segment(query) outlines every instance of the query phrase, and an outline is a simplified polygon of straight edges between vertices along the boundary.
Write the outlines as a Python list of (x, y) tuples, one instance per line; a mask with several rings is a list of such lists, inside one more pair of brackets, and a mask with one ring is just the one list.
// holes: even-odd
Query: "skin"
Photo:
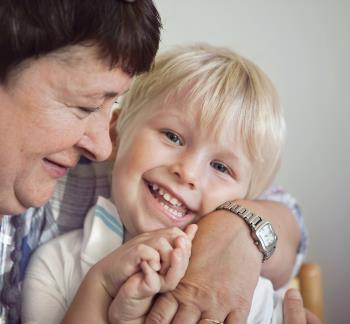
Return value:
[[(196, 222), (204, 215), (212, 211), (220, 204), (232, 198), (237, 199), (244, 197), (248, 190), (252, 168), (251, 163), (244, 153), (238, 136), (226, 136), (224, 140), (211, 136), (207, 128), (200, 128), (200, 116), (196, 109), (192, 112), (185, 111), (179, 99), (170, 99), (166, 109), (162, 109), (159, 101), (149, 108), (150, 114), (145, 118), (137, 118), (118, 134), (118, 142), (117, 155), (113, 170), (112, 197), (116, 205), (126, 229), (126, 240), (141, 233), (161, 228), (174, 226), (183, 228), (190, 223)], [(167, 200), (174, 199), (174, 203), (182, 206), (175, 206), (165, 199), (168, 194)]]
[(303, 302), (300, 294), (298, 290), (294, 289), (290, 289), (286, 292), (285, 296), (283, 308), (284, 316), (284, 324), (321, 324), (321, 321), (312, 313), (303, 307)]
[[(179, 281), (183, 276), (188, 264), (191, 251), (191, 242), (197, 229), (196, 225), (192, 224), (186, 228), (185, 233), (176, 228), (169, 228), (142, 234), (134, 238), (123, 244), (122, 249), (134, 241), (138, 242), (143, 236), (150, 237), (144, 243), (131, 247), (125, 256), (128, 261), (120, 266), (130, 268), (130, 259), (133, 255), (138, 254), (137, 263), (134, 272), (121, 286), (110, 308), (112, 316), (118, 316), (115, 318), (110, 318), (111, 322), (115, 322), (121, 324), (142, 324), (152, 302), (153, 298), (157, 293), (172, 290), (176, 287)], [(172, 241), (168, 241), (165, 234), (169, 231), (172, 232), (179, 232), (179, 236)], [(151, 250), (153, 253), (153, 258), (149, 255)], [(158, 237), (158, 232), (163, 235)], [(144, 252), (148, 251), (148, 255)]]
[[(277, 276), (276, 282), (285, 282), (288, 277), (294, 261), (296, 249), (300, 239), (300, 231), (294, 217), (287, 207), (270, 201), (255, 201), (241, 200), (240, 203), (263, 215), (272, 222), (280, 238), (278, 248), (273, 257), (261, 267), (261, 255), (252, 242), (249, 230), (243, 221), (224, 211), (209, 213), (198, 222), (199, 228), (193, 243), (191, 261), (184, 278), (180, 282), (176, 289), (171, 292), (159, 295), (146, 319), (146, 323), (197, 323), (202, 318), (226, 319), (226, 323), (245, 323), (250, 307), (251, 299), (260, 271), (273, 280)], [(106, 294), (108, 284), (102, 286), (97, 283), (101, 280), (101, 271), (107, 275), (111, 268), (104, 263), (99, 263), (92, 268), (83, 282), (73, 303), (66, 317), (68, 323), (80, 322), (82, 317), (87, 316), (86, 309), (97, 309), (102, 318), (109, 311), (109, 318), (113, 319), (113, 294)], [(144, 188), (140, 174), (134, 181), (135, 187)], [(285, 312), (286, 316), (294, 314), (288, 307)], [(159, 223), (170, 221), (165, 216)], [(125, 137), (125, 143), (133, 136)], [(120, 150), (120, 144), (118, 154), (125, 154)], [(127, 163), (136, 162), (132, 158)], [(109, 283), (114, 290), (116, 285)], [(223, 284), (223, 277), (228, 284)], [(114, 136), (114, 125), (111, 132)], [(131, 223), (130, 228), (135, 228)], [(99, 300), (98, 306), (95, 300)]]
[[(68, 49), (70, 60), (57, 60), (57, 56), (45, 56), (27, 63), (25, 68), (5, 85), (0, 85), (0, 146), (3, 153), (0, 157), (0, 215), (19, 213), (30, 207), (42, 205), (51, 195), (58, 178), (64, 175), (70, 167), (75, 166), (81, 155), (98, 161), (106, 159), (109, 155), (111, 147), (108, 131), (108, 125), (111, 107), (114, 100), (128, 89), (130, 82), (130, 77), (117, 68), (110, 69), (106, 62), (102, 62), (96, 58), (94, 47), (75, 46)], [(87, 290), (91, 289), (90, 281), (86, 281)]]
[[(182, 105), (172, 101), (169, 111), (173, 113), (170, 120), (164, 119), (162, 109), (149, 109), (147, 119), (144, 115), (132, 122), (128, 129), (122, 129), (118, 135), (117, 158), (114, 171), (113, 197), (128, 232), (126, 240), (141, 232), (165, 226), (184, 226), (189, 222), (198, 220), (199, 229), (193, 243), (191, 260), (185, 276), (175, 290), (159, 295), (145, 323), (197, 323), (202, 318), (226, 319), (227, 323), (246, 323), (255, 286), (261, 271), (261, 254), (254, 245), (248, 228), (242, 220), (224, 211), (210, 213), (201, 219), (201, 213), (209, 212), (222, 202), (229, 199), (243, 197), (248, 187), (245, 177), (249, 179), (250, 167), (236, 140), (219, 145), (203, 130), (198, 130), (198, 116), (194, 114), (183, 119)], [(295, 252), (289, 246), (297, 247), (299, 240), (299, 229), (294, 217), (286, 207), (272, 202), (253, 202), (241, 199), (241, 203), (263, 215), (268, 215), (281, 237), (279, 256), (271, 258), (269, 262), (290, 271), (295, 257)], [(96, 293), (100, 296), (102, 315), (112, 302), (116, 292), (111, 292), (107, 287), (117, 287), (112, 283), (106, 284), (103, 289), (94, 286), (100, 281), (101, 272), (107, 274), (111, 269), (101, 263), (94, 266), (86, 279), (83, 283), (68, 315), (69, 322), (78, 321), (83, 315), (83, 305), (96, 306)], [(182, 217), (172, 217), (163, 207), (158, 196), (150, 190), (149, 183), (157, 183), (192, 210)], [(220, 166), (219, 171), (217, 162), (223, 163), (230, 168), (230, 173)], [(117, 318), (110, 307), (109, 312), (110, 319)], [(227, 154), (228, 146), (231, 153), (235, 147), (234, 156)], [(122, 209), (125, 204), (129, 206), (130, 211)], [(103, 299), (103, 290), (110, 291)], [(242, 158), (237, 164), (236, 154)], [(243, 177), (238, 176), (243, 172), (248, 172)], [(220, 191), (221, 195), (215, 195), (216, 191)], [(267, 270), (275, 268), (267, 265)], [(199, 177), (205, 173), (208, 177)], [(227, 181), (231, 186), (223, 185)], [(184, 199), (190, 196), (192, 200)]]
[(110, 69), (108, 63), (97, 59), (95, 47), (72, 46), (63, 51), (26, 62), (21, 70), (11, 77), (6, 85), (0, 85), (0, 145), (2, 153), (0, 159), (0, 215), (20, 213), (30, 207), (39, 207), (49, 199), (59, 178), (65, 175), (69, 169), (75, 166), (82, 155), (97, 161), (105, 160), (111, 153), (111, 145), (109, 134), (109, 122), (112, 105), (118, 95), (122, 94), (129, 88), (131, 77), (118, 68)]
[[(249, 230), (242, 220), (223, 211), (211, 213), (199, 221), (199, 232), (194, 241), (191, 261), (184, 278), (173, 292), (160, 295), (145, 322), (147, 323), (196, 323), (202, 318), (226, 319), (226, 323), (244, 323), (248, 314), (252, 296), (257, 279), (261, 271), (261, 255), (252, 242)], [(133, 197), (125, 196), (132, 212), (142, 216), (133, 221), (129, 220), (126, 240), (140, 232), (150, 230), (156, 227), (174, 225), (183, 227), (189, 222), (198, 220), (206, 210), (210, 211), (223, 201), (235, 198), (238, 191), (243, 197), (247, 189), (246, 184), (239, 183), (237, 192), (231, 192), (217, 202), (213, 200), (207, 205), (201, 203), (204, 196), (192, 189), (198, 185), (187, 177), (187, 168), (197, 171), (193, 166), (193, 156), (190, 148), (186, 147), (183, 157), (186, 164), (178, 164), (172, 167), (162, 168), (162, 162), (158, 165), (149, 165), (142, 159), (151, 153), (149, 144), (143, 145), (143, 139), (135, 137), (132, 131), (123, 137), (122, 131), (119, 135), (118, 155), (120, 159), (128, 157), (126, 164), (135, 164), (136, 174), (125, 170), (131, 183), (130, 188), (119, 188), (112, 189), (127, 192)], [(295, 252), (291, 246), (297, 247), (300, 233), (294, 217), (287, 208), (272, 202), (254, 202), (242, 200), (246, 206), (263, 215), (273, 223), (281, 239), (279, 249), (262, 270), (270, 278), (274, 276), (273, 269), (278, 269), (277, 274), (282, 273), (275, 281), (283, 282), (288, 276), (295, 257)], [(107, 276), (111, 268), (102, 262), (93, 267), (84, 281), (66, 318), (70, 322), (79, 322), (86, 309), (96, 308), (96, 300), (100, 301), (98, 308), (102, 319), (112, 302), (116, 292), (105, 294), (109, 287), (116, 287), (113, 283), (102, 280), (104, 284), (100, 285), (102, 276)], [(164, 178), (171, 184), (190, 191), (194, 201), (183, 201), (193, 212), (178, 220), (162, 210), (153, 195), (149, 194), (149, 187), (147, 181), (157, 182), (169, 191), (173, 190), (164, 181), (163, 174), (171, 174), (171, 178)], [(157, 133), (172, 145), (175, 151), (184, 149), (171, 134), (162, 132)], [(134, 202), (141, 197), (142, 206), (147, 208), (143, 215)], [(206, 157), (206, 167), (210, 166), (208, 154), (197, 154), (201, 157)], [(222, 278), (225, 278), (230, 289), (223, 289)], [(155, 211), (156, 222), (150, 221), (149, 217)], [(120, 173), (120, 184), (127, 177)], [(113, 308), (109, 308), (109, 316), (113, 319)], [(180, 193), (176, 191), (176, 198), (184, 199)], [(132, 126), (139, 131), (142, 125)], [(211, 144), (218, 144), (210, 138)], [(206, 135), (202, 134), (199, 138), (204, 139)], [(203, 165), (203, 159), (197, 166)], [(209, 188), (202, 183), (203, 188)], [(238, 143), (225, 143), (229, 145)], [(114, 197), (116, 204), (118, 198)], [(137, 141), (141, 140), (141, 146)], [(222, 257), (222, 251), (226, 257)]]
[(176, 289), (166, 294), (159, 296), (148, 316), (146, 323), (196, 323), (207, 324), (201, 318), (211, 318), (219, 320), (225, 319), (225, 324), (238, 323), (246, 323), (255, 286), (259, 275), (265, 272), (267, 278), (271, 279), (277, 274), (270, 269), (281, 267), (285, 267), (285, 271), (290, 272), (295, 258), (295, 253), (299, 240), (299, 230), (294, 217), (287, 208), (272, 202), (261, 202), (242, 200), (238, 202), (257, 212), (271, 221), (278, 234), (279, 242), (276, 252), (266, 263), (261, 263), (261, 254), (253, 243), (248, 227), (241, 219), (223, 211), (211, 213), (201, 219), (198, 223), (198, 231), (193, 242), (191, 261), (185, 275)]

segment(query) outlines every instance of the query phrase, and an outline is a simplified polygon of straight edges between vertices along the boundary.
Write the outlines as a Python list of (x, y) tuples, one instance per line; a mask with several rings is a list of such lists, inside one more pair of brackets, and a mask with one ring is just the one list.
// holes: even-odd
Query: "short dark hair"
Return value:
[(148, 71), (152, 65), (156, 53), (158, 49), (160, 38), (161, 21), (157, 10), (151, 0), (137, 0), (133, 2), (118, 0), (0, 0), (0, 83), (5, 83), (11, 71), (25, 59), (36, 58), (67, 46), (79, 44), (97, 45), (101, 59), (109, 59), (111, 66), (119, 65), (123, 70), (131, 75), (136, 75)]

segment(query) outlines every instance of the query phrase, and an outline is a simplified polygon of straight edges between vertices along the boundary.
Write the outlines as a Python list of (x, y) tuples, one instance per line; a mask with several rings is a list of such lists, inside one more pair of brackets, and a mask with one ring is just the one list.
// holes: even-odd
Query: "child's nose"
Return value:
[(178, 180), (187, 185), (191, 188), (189, 189), (194, 189), (198, 187), (200, 178), (199, 180), (200, 169), (199, 162), (194, 159), (180, 159), (182, 160), (176, 162), (172, 164), (170, 170), (178, 179)]

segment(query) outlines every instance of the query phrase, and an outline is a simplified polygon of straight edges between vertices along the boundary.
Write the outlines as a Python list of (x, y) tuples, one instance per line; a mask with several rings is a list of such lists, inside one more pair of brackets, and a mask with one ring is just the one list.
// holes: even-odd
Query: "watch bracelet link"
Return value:
[[(216, 210), (225, 210), (229, 211), (242, 218), (251, 229), (255, 231), (262, 226), (268, 222), (263, 220), (260, 216), (254, 213), (247, 208), (242, 206), (237, 203), (233, 201), (227, 201), (216, 208)], [(262, 249), (259, 241), (253, 238), (255, 244), (263, 255), (262, 262), (264, 262), (273, 254), (275, 247), (272, 251), (268, 252)]]
[(256, 214), (255, 214), (248, 209), (236, 203), (231, 201), (228, 201), (218, 207), (217, 210), (220, 209), (224, 209), (230, 211), (244, 219), (244, 220), (251, 228), (256, 229), (259, 224), (263, 221), (261, 217)]

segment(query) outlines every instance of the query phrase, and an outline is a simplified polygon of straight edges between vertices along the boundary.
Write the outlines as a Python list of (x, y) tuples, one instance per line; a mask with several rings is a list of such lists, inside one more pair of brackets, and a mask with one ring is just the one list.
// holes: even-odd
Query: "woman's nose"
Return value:
[(102, 161), (107, 159), (110, 155), (112, 151), (112, 144), (109, 131), (109, 115), (93, 118), (87, 123), (86, 129), (82, 137), (77, 144), (77, 146), (80, 150), (84, 156), (91, 160), (98, 161)]

